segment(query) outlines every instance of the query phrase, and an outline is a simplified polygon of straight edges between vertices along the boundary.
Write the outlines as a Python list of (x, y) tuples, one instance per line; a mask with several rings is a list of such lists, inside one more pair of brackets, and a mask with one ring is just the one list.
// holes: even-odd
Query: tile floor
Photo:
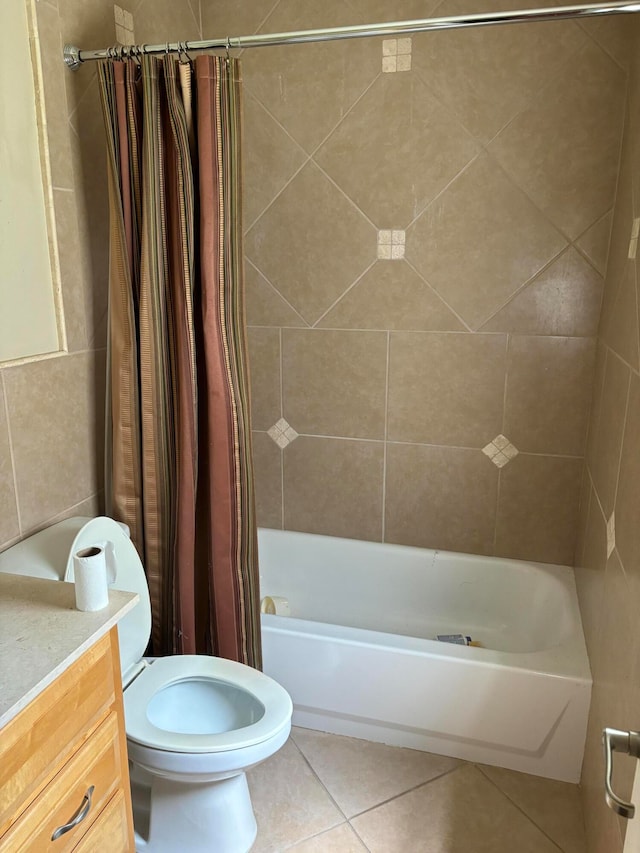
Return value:
[(577, 786), (411, 750), (391, 747), (294, 727), (288, 743), (270, 759), (249, 773), (249, 782), (258, 825), (258, 836), (252, 853), (277, 853), (284, 850), (304, 853), (494, 853), (585, 853), (583, 819)]

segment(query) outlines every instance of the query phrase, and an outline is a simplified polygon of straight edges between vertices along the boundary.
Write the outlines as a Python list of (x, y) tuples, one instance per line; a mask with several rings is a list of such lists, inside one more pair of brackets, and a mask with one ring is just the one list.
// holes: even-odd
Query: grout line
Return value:
[[(416, 441), (393, 439), (386, 439), (387, 443), (392, 445), (429, 447), (449, 450), (482, 451), (482, 447), (459, 445), (444, 445), (415, 440)], [(320, 433), (305, 433), (299, 432), (298, 437), (313, 438), (327, 440), (348, 441), (381, 444), (385, 442), (385, 437), (373, 438), (354, 436), (344, 436)], [(585, 458), (581, 455), (519, 450), (519, 456), (565, 459), (570, 460), (581, 461)], [(253, 432), (267, 434), (266, 430), (254, 429)]]
[(384, 434), (383, 457), (382, 497), (382, 509), (381, 540), (384, 544), (386, 535), (386, 492), (388, 433), (388, 422), (389, 406), (388, 408), (389, 392), (390, 358), (390, 338), (391, 332), (387, 331), (386, 354), (385, 396), (384, 411)]
[[(617, 469), (616, 480), (613, 497), (613, 505), (612, 512), (615, 520), (615, 511), (617, 504), (618, 492), (620, 477), (623, 451), (629, 425), (628, 421), (629, 405), (631, 393), (631, 375), (629, 375), (625, 406), (623, 426), (617, 462)], [(621, 559), (620, 562), (623, 570), (623, 574), (626, 576), (627, 572)], [(617, 544), (614, 546), (617, 551)]]
[(12, 431), (9, 414), (8, 401), (4, 372), (0, 370), (0, 382), (2, 389), (8, 440), (12, 471), (16, 511), (19, 535), (23, 536), (23, 527), (20, 509), (17, 478), (16, 464), (13, 443)]
[(480, 772), (485, 779), (529, 821), (534, 826), (538, 829), (538, 831), (548, 839), (560, 853), (563, 853), (562, 849), (558, 844), (533, 818), (492, 779), (485, 772), (481, 765), (475, 764), (476, 769)]

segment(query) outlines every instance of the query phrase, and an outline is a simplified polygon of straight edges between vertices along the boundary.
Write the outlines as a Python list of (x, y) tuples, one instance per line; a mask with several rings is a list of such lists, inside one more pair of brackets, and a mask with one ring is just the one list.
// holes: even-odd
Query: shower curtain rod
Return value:
[(72, 45), (64, 45), (63, 58), (68, 68), (76, 71), (84, 62), (103, 59), (137, 57), (143, 54), (165, 54), (217, 50), (225, 50), (331, 41), (345, 39), (384, 36), (400, 36), (435, 30), (459, 29), (471, 27), (542, 21), (565, 20), (640, 12), (640, 2), (628, 3), (611, 3), (562, 6), (549, 8), (527, 9), (506, 12), (484, 13), (341, 27), (244, 36), (151, 45), (125, 46), (120, 45), (100, 50), (82, 50)]

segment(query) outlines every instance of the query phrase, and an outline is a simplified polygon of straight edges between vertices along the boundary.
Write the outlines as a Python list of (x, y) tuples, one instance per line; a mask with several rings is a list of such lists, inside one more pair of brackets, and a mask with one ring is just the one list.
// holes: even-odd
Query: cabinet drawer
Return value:
[[(80, 749), (10, 828), (0, 840), (0, 852), (5, 853), (66, 853), (72, 849), (90, 828), (115, 791), (121, 784), (120, 747), (117, 716), (111, 713), (91, 738)], [(82, 809), (86, 815), (77, 825), (54, 840), (52, 836), (55, 830), (67, 824)], [(90, 807), (84, 797), (92, 786)]]
[(16, 717), (3, 728), (0, 743), (0, 834), (18, 814), (32, 801), (73, 752), (85, 741), (108, 712), (114, 700), (115, 689), (109, 636), (107, 635), (85, 653)]
[(75, 848), (73, 853), (127, 853), (134, 848), (129, 843), (129, 834), (126, 801), (123, 792), (119, 790), (96, 820), (94, 824)]

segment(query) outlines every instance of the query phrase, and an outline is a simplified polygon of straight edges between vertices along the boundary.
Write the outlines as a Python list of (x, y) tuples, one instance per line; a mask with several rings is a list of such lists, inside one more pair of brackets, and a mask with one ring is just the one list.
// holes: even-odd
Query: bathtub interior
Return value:
[(483, 648), (508, 653), (532, 653), (561, 646), (582, 633), (572, 568), (517, 561), (261, 528), (259, 538), (261, 594), (287, 598), (292, 618), (430, 640), (441, 634), (461, 633), (480, 643)]

